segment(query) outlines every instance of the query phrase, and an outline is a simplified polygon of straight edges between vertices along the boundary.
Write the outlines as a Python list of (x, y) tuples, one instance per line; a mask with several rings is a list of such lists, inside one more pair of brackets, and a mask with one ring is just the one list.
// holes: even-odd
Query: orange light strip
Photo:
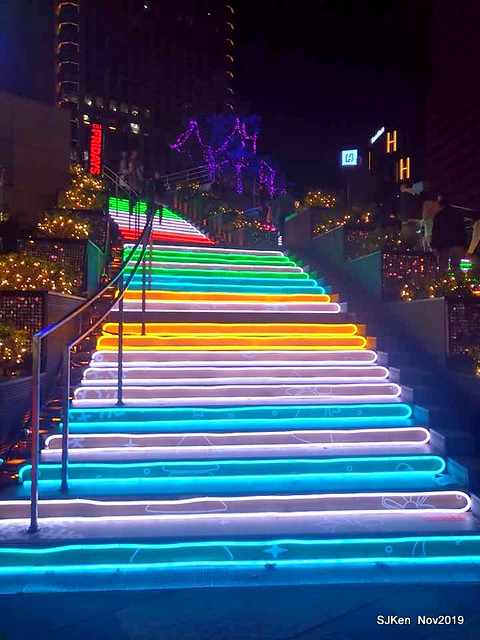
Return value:
[[(185, 335), (204, 336), (209, 334), (219, 336), (231, 335), (241, 337), (248, 335), (265, 336), (279, 335), (284, 336), (296, 335), (303, 336), (327, 336), (353, 336), (358, 334), (358, 325), (340, 323), (336, 324), (276, 323), (249, 324), (245, 323), (144, 323), (145, 335), (152, 336), (164, 336), (171, 335), (176, 336)], [(126, 322), (123, 326), (125, 335), (142, 335), (142, 322), (130, 323)], [(112, 322), (106, 322), (103, 328), (103, 334), (109, 334), (118, 335), (118, 323)]]

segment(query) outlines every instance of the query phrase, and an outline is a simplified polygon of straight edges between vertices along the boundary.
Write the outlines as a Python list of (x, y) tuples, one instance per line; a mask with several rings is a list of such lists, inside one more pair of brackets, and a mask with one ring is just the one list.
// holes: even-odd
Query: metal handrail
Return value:
[(160, 179), (166, 182), (178, 183), (184, 180), (193, 180), (203, 178), (208, 178), (208, 182), (213, 179), (209, 165), (201, 165), (190, 169), (189, 169), (169, 174), (162, 175)]
[[(122, 359), (123, 351), (122, 347), (123, 329), (123, 299), (125, 290), (135, 275), (142, 260), (144, 272), (146, 268), (145, 253), (151, 237), (152, 227), (155, 211), (148, 214), (144, 229), (117, 274), (96, 293), (67, 315), (49, 326), (42, 329), (33, 336), (32, 347), (32, 415), (31, 422), (32, 440), (31, 503), (29, 532), (34, 533), (38, 531), (38, 501), (39, 497), (38, 488), (40, 449), (40, 393), (41, 353), (42, 341), (50, 335), (91, 308), (105, 293), (119, 282), (119, 292), (105, 313), (96, 322), (67, 345), (64, 350), (64, 390), (62, 444), (62, 489), (66, 490), (68, 486), (68, 418), (70, 387), (70, 351), (100, 324), (116, 304), (119, 303), (120, 318), (119, 322), (118, 395), (118, 404), (122, 405)], [(124, 275), (127, 267), (141, 244), (142, 250), (131, 273), (124, 282)], [(145, 295), (145, 289), (142, 290), (142, 299)]]

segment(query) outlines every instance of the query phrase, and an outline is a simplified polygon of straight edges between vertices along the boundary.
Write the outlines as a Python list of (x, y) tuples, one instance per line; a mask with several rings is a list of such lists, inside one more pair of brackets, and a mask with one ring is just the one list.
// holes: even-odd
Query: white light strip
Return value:
[[(173, 370), (175, 375), (165, 378), (166, 373), (172, 373), (172, 368), (164, 367), (148, 367), (149, 377), (134, 374), (145, 373), (145, 366), (139, 366), (134, 363), (131, 367), (127, 364), (124, 368), (125, 382), (134, 380), (152, 383), (161, 380), (162, 385), (172, 381), (184, 381), (189, 380), (199, 383), (222, 383), (222, 379), (235, 384), (244, 384), (253, 379), (258, 381), (279, 383), (278, 378), (284, 379), (284, 384), (293, 383), (297, 384), (310, 383), (373, 382), (384, 381), (388, 378), (389, 372), (385, 367), (376, 366), (359, 368), (355, 367), (337, 367), (307, 367), (301, 372), (289, 367), (263, 367), (245, 369), (240, 367), (179, 367)], [(85, 382), (96, 384), (99, 380), (114, 384), (117, 382), (117, 367), (94, 367), (89, 367), (84, 371), (83, 378)], [(362, 374), (359, 379), (358, 373)]]
[[(179, 444), (172, 446), (162, 444), (147, 446), (141, 445), (141, 449), (168, 450), (190, 450), (194, 451), (201, 450), (209, 451), (225, 447), (231, 447), (249, 450), (253, 448), (267, 446), (273, 448), (289, 446), (288, 437), (295, 440), (294, 448), (300, 445), (308, 445), (326, 447), (361, 446), (362, 442), (357, 441), (347, 442), (335, 442), (334, 438), (359, 435), (363, 437), (374, 436), (390, 436), (397, 433), (423, 433), (423, 439), (417, 441), (395, 440), (366, 440), (364, 444), (370, 446), (385, 445), (414, 445), (421, 446), (430, 443), (430, 432), (424, 427), (393, 427), (386, 429), (356, 429), (269, 431), (227, 432), (223, 433), (213, 432), (159, 433), (146, 434), (140, 433), (75, 434), (68, 438), (74, 440), (113, 440), (117, 439), (126, 440), (148, 440), (167, 441), (178, 440)], [(55, 434), (47, 437), (45, 444), (46, 451), (57, 442), (60, 448), (63, 440), (62, 434)], [(211, 444), (211, 441), (232, 440), (252, 440), (251, 444), (234, 442), (219, 445)], [(259, 444), (254, 440), (258, 438), (263, 439), (274, 438), (287, 440), (283, 443), (279, 442), (272, 443), (264, 442)], [(192, 439), (207, 441), (209, 444), (193, 445), (183, 445), (183, 441)], [(308, 437), (324, 437), (324, 441), (310, 442)], [(125, 451), (131, 447), (120, 446), (111, 448)], [(106, 447), (97, 450), (107, 450)]]
[[(153, 400), (173, 399), (178, 396), (192, 398), (212, 399), (224, 401), (230, 398), (237, 398), (239, 393), (244, 394), (242, 398), (268, 397), (272, 400), (277, 392), (281, 397), (293, 400), (299, 398), (329, 398), (367, 396), (390, 397), (397, 398), (402, 391), (398, 384), (390, 383), (366, 383), (329, 385), (328, 383), (316, 383), (307, 388), (299, 384), (290, 383), (286, 385), (274, 384), (244, 384), (240, 385), (230, 384), (222, 384), (218, 380), (216, 385), (205, 387), (201, 384), (185, 386), (179, 384), (170, 386), (130, 386), (126, 392), (126, 397), (134, 398), (136, 393), (144, 393)], [(99, 399), (116, 397), (116, 388), (108, 387), (103, 383), (91, 390), (81, 387), (75, 390), (74, 397), (78, 399), (85, 399), (95, 394)], [(249, 391), (256, 391), (260, 393), (251, 396), (247, 395)], [(339, 392), (334, 391), (338, 388)]]
[[(211, 263), (170, 262), (158, 261), (153, 260), (151, 264), (152, 268), (175, 269), (189, 269), (208, 270), (231, 271), (247, 271), (285, 273), (305, 273), (301, 267), (286, 265), (257, 265), (247, 264), (249, 265), (230, 263), (231, 264)], [(147, 248), (147, 259), (150, 253)]]
[[(309, 363), (319, 366), (368, 366), (374, 364), (377, 359), (377, 354), (372, 350), (299, 352), (289, 351), (287, 360), (285, 351), (242, 352), (216, 351), (153, 351), (130, 350), (123, 353), (124, 363), (136, 362), (140, 367), (152, 362), (161, 362), (163, 366), (212, 366), (212, 362), (217, 366), (234, 366), (255, 367), (260, 363), (264, 366), (279, 366), (302, 367)], [(91, 362), (98, 366), (109, 365), (113, 362), (117, 362), (117, 351), (93, 351)]]
[[(144, 509), (146, 513), (130, 515), (58, 516), (47, 516), (41, 520), (51, 520), (60, 518), (71, 521), (109, 521), (156, 519), (171, 520), (206, 520), (220, 518), (228, 520), (246, 519), (265, 519), (273, 517), (283, 519), (305, 519), (347, 515), (363, 516), (377, 514), (403, 515), (408, 517), (452, 513), (466, 513), (471, 509), (472, 501), (466, 493), (460, 491), (438, 492), (333, 494), (253, 496), (242, 497), (194, 498), (176, 500), (152, 501), (110, 501), (106, 502), (84, 499), (56, 500), (39, 500), (39, 506), (77, 507), (86, 506), (105, 508)], [(373, 500), (371, 498), (398, 504), (398, 508), (361, 508), (343, 508), (303, 511), (273, 511), (274, 503), (310, 502), (314, 508), (316, 502), (337, 501), (347, 503)], [(421, 507), (436, 497), (450, 497), (458, 501), (463, 500), (465, 505), (457, 507)], [(252, 511), (228, 512), (229, 504), (233, 507), (246, 503), (258, 503), (259, 512)], [(207, 508), (210, 502), (210, 512), (176, 513), (173, 508), (192, 507), (204, 504)], [(29, 501), (0, 501), (0, 508), (5, 506), (29, 508)], [(5, 523), (17, 521), (21, 518), (9, 518), (1, 521)], [(417, 504), (416, 508), (405, 508), (408, 503)]]
[[(341, 306), (337, 303), (288, 303), (275, 306), (275, 304), (269, 305), (263, 303), (259, 303), (255, 306), (256, 303), (229, 303), (226, 309), (223, 305), (227, 303), (203, 302), (186, 302), (177, 301), (173, 302), (154, 300), (149, 300), (147, 290), (146, 311), (155, 310), (166, 311), (209, 313), (216, 312), (227, 313), (252, 312), (266, 314), (278, 314), (313, 313), (317, 314), (326, 313), (341, 313)], [(141, 301), (133, 300), (124, 300), (124, 311), (143, 311)], [(112, 311), (118, 311), (118, 304), (112, 308)], [(137, 291), (130, 288), (129, 291)]]
[[(212, 245), (204, 247), (187, 247), (180, 245), (171, 245), (153, 244), (153, 251), (187, 252), (190, 253), (192, 252), (224, 254), (243, 255), (249, 255), (271, 257), (285, 257), (283, 253), (279, 251), (264, 251), (240, 249), (232, 249), (220, 248), (215, 245)], [(125, 248), (134, 248), (134, 244), (129, 243), (124, 245)]]

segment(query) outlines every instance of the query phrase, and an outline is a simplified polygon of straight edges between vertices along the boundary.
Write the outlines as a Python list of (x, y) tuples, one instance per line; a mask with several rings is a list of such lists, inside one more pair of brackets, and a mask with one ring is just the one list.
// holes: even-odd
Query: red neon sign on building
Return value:
[(90, 132), (89, 159), (89, 173), (92, 175), (100, 175), (102, 172), (103, 140), (103, 129), (102, 124), (92, 122)]

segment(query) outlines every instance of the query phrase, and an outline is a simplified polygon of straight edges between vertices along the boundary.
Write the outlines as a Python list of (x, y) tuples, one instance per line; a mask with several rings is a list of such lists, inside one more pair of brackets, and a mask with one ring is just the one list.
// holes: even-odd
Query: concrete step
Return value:
[(448, 408), (449, 404), (448, 405), (449, 400), (441, 390), (434, 386), (419, 385), (413, 386), (402, 384), (402, 392), (401, 397), (404, 402), (412, 403), (421, 405), (434, 403), (442, 407)]
[(432, 386), (438, 383), (438, 373), (407, 366), (398, 367), (392, 366), (389, 367), (390, 375), (390, 380), (404, 385), (409, 385)]
[(456, 429), (451, 427), (445, 427), (439, 428), (429, 427), (432, 447), (441, 452), (449, 456), (458, 455), (468, 456), (474, 454), (480, 448), (473, 435), (460, 428)]
[(413, 364), (414, 360), (413, 354), (401, 350), (397, 350), (387, 351), (383, 349), (379, 348), (377, 351), (378, 357), (377, 361), (379, 365), (390, 367), (393, 366), (398, 367), (402, 367), (407, 366)]

